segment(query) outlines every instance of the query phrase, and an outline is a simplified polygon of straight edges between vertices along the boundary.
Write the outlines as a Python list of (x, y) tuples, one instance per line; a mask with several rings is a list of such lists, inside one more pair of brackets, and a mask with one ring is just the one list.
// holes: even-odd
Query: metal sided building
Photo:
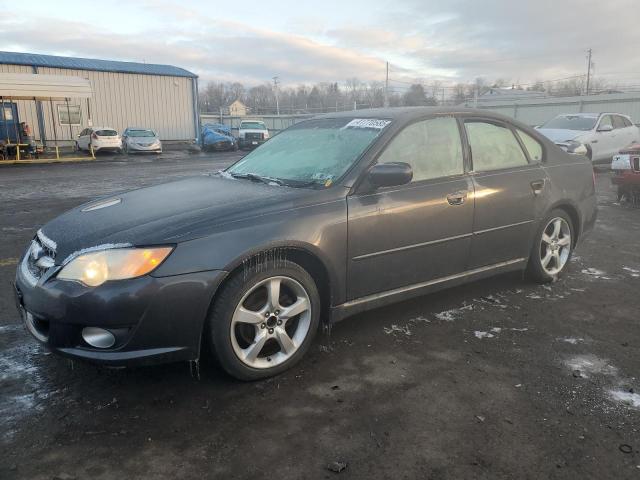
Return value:
[(30, 126), (36, 141), (48, 145), (71, 145), (81, 130), (89, 126), (114, 128), (121, 133), (127, 126), (153, 128), (164, 142), (190, 142), (198, 139), (199, 131), (197, 75), (178, 67), (164, 65), (8, 52), (0, 52), (0, 74), (33, 74), (77, 77), (88, 80), (92, 90), (90, 99), (73, 98), (47, 101), (4, 98), (6, 114), (17, 114), (19, 122), (26, 122)]

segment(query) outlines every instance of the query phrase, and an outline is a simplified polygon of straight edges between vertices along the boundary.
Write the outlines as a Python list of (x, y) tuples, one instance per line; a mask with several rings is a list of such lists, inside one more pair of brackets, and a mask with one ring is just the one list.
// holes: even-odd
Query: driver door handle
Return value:
[(461, 205), (465, 203), (468, 193), (467, 191), (458, 191), (447, 195), (447, 200), (450, 205)]

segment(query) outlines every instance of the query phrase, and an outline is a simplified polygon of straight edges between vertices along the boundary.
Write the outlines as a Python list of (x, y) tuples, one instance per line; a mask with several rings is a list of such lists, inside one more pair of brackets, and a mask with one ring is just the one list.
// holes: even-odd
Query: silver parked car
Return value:
[(583, 143), (587, 148), (587, 156), (595, 163), (610, 163), (614, 155), (627, 146), (640, 140), (640, 129), (632, 123), (631, 119), (625, 115), (610, 113), (577, 113), (559, 115), (538, 128), (539, 132), (566, 150), (570, 151), (578, 145)]
[(156, 153), (162, 153), (162, 143), (156, 132), (150, 129), (132, 127), (128, 127), (123, 133), (122, 139), (123, 149), (125, 153), (153, 152)]

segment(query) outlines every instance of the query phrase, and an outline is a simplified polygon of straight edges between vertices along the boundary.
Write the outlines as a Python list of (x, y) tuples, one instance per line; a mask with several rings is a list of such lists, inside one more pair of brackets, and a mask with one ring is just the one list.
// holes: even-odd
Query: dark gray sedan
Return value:
[(224, 171), (167, 183), (93, 201), (61, 215), (40, 228), (19, 264), (15, 285), (18, 307), (31, 334), (60, 354), (108, 365), (129, 365), (199, 359), (202, 346), (210, 348), (227, 373), (244, 380), (268, 377), (288, 369), (304, 355), (321, 323), (338, 321), (354, 313), (508, 271), (525, 270), (534, 281), (549, 282), (563, 272), (576, 245), (593, 226), (597, 215), (592, 164), (584, 157), (566, 153), (532, 129), (513, 120), (484, 111), (419, 108), (403, 108), (346, 112), (318, 117), (290, 127)]

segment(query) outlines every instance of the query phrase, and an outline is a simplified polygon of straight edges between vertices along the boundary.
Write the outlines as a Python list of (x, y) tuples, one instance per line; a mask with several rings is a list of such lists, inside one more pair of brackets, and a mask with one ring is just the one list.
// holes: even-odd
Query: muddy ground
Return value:
[[(151, 158), (103, 157), (95, 164), (0, 167), (0, 479), (242, 478), (314, 479), (319, 478), (457, 479), (466, 478), (578, 478), (640, 479), (640, 210), (616, 204), (608, 174), (597, 175), (600, 211), (597, 229), (578, 249), (564, 278), (550, 286), (538, 286), (523, 280), (520, 275), (505, 275), (352, 317), (320, 336), (310, 354), (296, 368), (274, 379), (253, 383), (235, 382), (206, 361), (196, 378), (187, 364), (109, 371), (50, 355), (25, 332), (15, 311), (10, 286), (17, 259), (41, 223), (92, 196), (218, 168), (232, 161), (239, 154), (185, 155), (174, 152)], [(334, 462), (345, 462), (346, 468), (337, 474), (326, 467)]]

